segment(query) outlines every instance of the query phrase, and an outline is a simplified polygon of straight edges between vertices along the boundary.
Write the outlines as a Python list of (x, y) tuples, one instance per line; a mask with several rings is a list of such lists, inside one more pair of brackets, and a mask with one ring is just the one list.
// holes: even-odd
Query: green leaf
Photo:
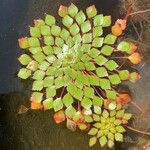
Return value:
[(76, 14), (75, 18), (78, 24), (81, 25), (86, 19), (86, 17), (84, 13), (82, 12), (84, 11), (80, 11)]
[(50, 64), (46, 61), (42, 61), (41, 63), (40, 61), (38, 68), (41, 70), (46, 71), (48, 68)]
[(122, 133), (126, 131), (123, 126), (116, 126), (116, 131)]
[(92, 46), (95, 47), (101, 47), (103, 44), (104, 38), (100, 37), (96, 37), (96, 39), (95, 37), (92, 43)]
[(101, 26), (103, 23), (103, 15), (101, 13), (100, 15), (96, 15), (94, 18), (93, 23), (94, 21), (94, 26)]
[(93, 36), (94, 38), (97, 37), (101, 36), (103, 33), (103, 31), (102, 26), (96, 26), (98, 27), (94, 27), (93, 30)]
[(124, 41), (122, 41), (122, 43), (121, 41), (117, 47), (118, 50), (125, 52), (129, 54), (131, 53), (130, 48), (130, 44), (128, 42)]
[(107, 56), (110, 56), (112, 53), (114, 48), (110, 46), (106, 45), (104, 45), (101, 50), (101, 53)]
[(89, 146), (91, 147), (96, 144), (97, 138), (95, 137), (93, 137), (89, 139)]
[(80, 34), (78, 34), (74, 36), (73, 39), (74, 43), (79, 43), (83, 40), (82, 39)]
[(33, 55), (33, 57), (36, 61), (41, 62), (47, 57), (41, 52), (37, 52), (37, 53)]
[(79, 89), (78, 88), (76, 92), (73, 96), (78, 100), (81, 100), (83, 96), (83, 90)]
[(55, 73), (56, 67), (48, 67), (47, 72), (46, 70), (46, 75), (54, 75)]
[(56, 46), (61, 47), (63, 47), (64, 43), (63, 39), (62, 39), (58, 37), (57, 38), (56, 36), (55, 41)]
[(96, 106), (102, 106), (103, 102), (103, 99), (99, 98), (101, 97), (95, 96), (94, 95), (93, 101), (93, 105)]
[(68, 107), (71, 105), (72, 105), (73, 101), (73, 100), (72, 96), (68, 93), (63, 97), (63, 102), (67, 108)]
[(51, 98), (49, 98), (43, 101), (44, 110), (48, 110), (52, 108), (53, 108), (53, 99)]
[(37, 92), (33, 92), (32, 95), (32, 99), (33, 97), (34, 101), (40, 103), (42, 101), (43, 97), (43, 93)]
[(45, 72), (40, 70), (36, 70), (38, 71), (35, 71), (32, 78), (36, 80), (42, 80), (44, 78), (45, 74)]
[(101, 66), (107, 62), (109, 60), (104, 57), (105, 56), (100, 55), (96, 57), (95, 60), (97, 64)]
[(72, 3), (71, 4), (68, 8), (68, 12), (70, 15), (70, 16), (74, 17), (78, 12), (78, 8)]
[(91, 98), (95, 97), (94, 96), (94, 89), (90, 87), (86, 87), (82, 90), (84, 91), (84, 96)]
[(41, 34), (45, 36), (47, 35), (47, 36), (51, 34), (50, 27), (47, 25), (42, 25), (40, 28)]
[(100, 87), (105, 90), (106, 89), (111, 89), (110, 82), (108, 79), (100, 79)]
[(83, 43), (91, 43), (92, 39), (92, 34), (91, 33), (87, 33), (83, 35), (82, 38)]
[[(54, 63), (57, 58), (56, 59), (55, 55), (50, 55), (46, 57), (46, 60), (51, 64)], [(53, 64), (53, 65), (54, 65), (55, 64)]]
[(38, 80), (33, 82), (32, 90), (41, 91), (43, 88), (43, 80)]
[(89, 123), (93, 122), (93, 118), (89, 115), (86, 115), (84, 116), (85, 122)]
[(103, 21), (102, 25), (103, 27), (107, 27), (111, 25), (111, 16), (105, 16), (103, 17)]
[(109, 79), (112, 84), (116, 85), (121, 83), (121, 82), (120, 78), (118, 74), (114, 74), (107, 77), (109, 78)]
[(64, 86), (64, 81), (63, 77), (57, 77), (55, 80), (55, 85), (56, 89), (60, 88)]
[[(58, 56), (58, 53), (59, 55), (62, 51), (62, 48), (60, 47), (55, 46), (53, 47), (54, 53), (55, 54)], [(55, 55), (54, 57), (56, 58)], [(51, 57), (51, 56), (50, 55), (50, 57)], [(57, 61), (58, 61), (58, 60), (57, 59)]]
[(75, 113), (73, 117), (73, 121), (77, 122), (81, 120), (79, 119), (83, 119), (83, 117), (81, 113), (81, 111), (80, 113), (79, 111)]
[[(83, 52), (89, 52), (91, 48), (91, 44), (82, 44), (82, 46), (81, 46), (81, 51), (83, 51)], [(84, 58), (83, 59), (81, 58), (82, 61)], [(85, 55), (86, 57), (87, 55)], [(84, 55), (83, 56), (84, 56)], [(89, 57), (88, 57), (89, 58)], [(88, 60), (89, 60), (89, 59)]]
[(97, 138), (102, 137), (104, 135), (104, 131), (103, 130), (99, 130), (97, 136)]
[(86, 70), (91, 71), (95, 70), (96, 68), (93, 62), (89, 62), (85, 63), (85, 66)]
[(59, 26), (53, 25), (52, 24), (51, 30), (51, 34), (55, 36), (59, 36), (61, 31), (61, 28)]
[(104, 109), (102, 113), (102, 115), (104, 118), (108, 118), (109, 116), (109, 115), (108, 111)]
[(65, 113), (68, 117), (73, 118), (73, 117), (76, 113), (76, 109), (72, 106), (71, 106), (67, 107), (67, 109), (65, 111)]
[(40, 43), (38, 38), (34, 37), (29, 37), (28, 39), (28, 43), (30, 47), (36, 47), (40, 46)]
[(21, 68), (18, 73), (17, 76), (23, 79), (27, 79), (30, 75), (31, 77), (31, 70), (29, 70), (25, 68)]
[(55, 96), (56, 94), (56, 90), (55, 86), (51, 86), (51, 87), (46, 88), (46, 98), (50, 98)]
[(117, 106), (117, 103), (114, 101), (113, 101), (108, 105), (108, 109), (111, 110), (115, 110)]
[(114, 125), (118, 125), (117, 126), (122, 124), (122, 121), (118, 119), (117, 118), (114, 122)]
[(33, 37), (40, 37), (41, 36), (40, 29), (37, 27), (30, 27), (30, 35)]
[(101, 123), (98, 122), (93, 125), (93, 126), (99, 129), (99, 127), (100, 129), (102, 125), (101, 124)]
[(107, 70), (103, 67), (98, 67), (96, 70), (96, 74), (100, 77), (104, 77), (108, 76)]
[(112, 110), (111, 112), (110, 110), (110, 116), (112, 117), (116, 115), (116, 110)]
[(46, 46), (42, 47), (43, 52), (47, 55), (53, 54), (54, 52), (52, 47), (50, 46)]
[(81, 24), (81, 29), (82, 33), (85, 33), (90, 31), (91, 29), (91, 25), (89, 20), (86, 21)]
[(124, 109), (122, 110), (117, 111), (116, 117), (118, 118), (119, 117), (123, 117), (124, 116), (124, 112), (125, 110)]
[(29, 64), (32, 60), (30, 56), (26, 54), (21, 55), (18, 59), (19, 61), (22, 65), (25, 65)]
[(118, 64), (113, 60), (109, 60), (109, 61), (105, 63), (105, 67), (109, 70), (111, 71), (115, 70), (118, 66)]
[(49, 87), (53, 85), (54, 83), (54, 77), (52, 76), (48, 76), (44, 78), (44, 87)]
[(89, 98), (85, 97), (84, 97), (81, 102), (81, 106), (85, 108), (86, 109), (88, 109), (92, 106), (92, 102)]
[(32, 71), (36, 71), (38, 68), (38, 62), (37, 62), (33, 60), (27, 65), (27, 67), (26, 68)]
[(96, 135), (98, 131), (98, 129), (96, 128), (91, 128), (89, 132), (87, 133), (90, 135)]
[(63, 28), (61, 31), (60, 36), (63, 40), (67, 40), (70, 34), (67, 30)]
[(40, 47), (31, 47), (28, 49), (30, 53), (31, 52), (33, 54), (38, 53), (36, 52), (41, 52), (42, 50), (42, 48)]
[(71, 34), (74, 36), (78, 33), (79, 33), (80, 30), (77, 24), (75, 23), (72, 25), (71, 25), (69, 29)]
[(120, 70), (119, 72), (119, 76), (121, 80), (125, 80), (129, 79), (129, 77), (130, 75), (128, 70)]
[(114, 140), (114, 134), (110, 132), (109, 132), (107, 136), (109, 140), (115, 141)]
[(67, 41), (66, 39), (66, 44), (71, 48), (74, 44), (73, 38), (71, 36), (69, 37), (68, 37)]
[(109, 44), (114, 44), (116, 41), (117, 37), (111, 34), (109, 34), (105, 37), (104, 42), (104, 43)]
[(88, 81), (87, 85), (89, 85), (89, 82), (91, 85), (98, 86), (99, 86), (99, 78), (96, 76), (90, 76), (88, 77)]
[(91, 58), (96, 58), (100, 53), (100, 51), (98, 49), (94, 48), (93, 48), (88, 52), (89, 56), (93, 57)]
[(67, 91), (72, 95), (76, 94), (77, 90), (77, 87), (73, 84), (69, 84), (67, 87)]
[(54, 17), (50, 15), (46, 15), (45, 18), (45, 23), (50, 26), (54, 25), (56, 22), (55, 17)]
[(63, 103), (61, 99), (62, 98), (57, 98), (57, 99), (53, 101), (53, 107), (55, 112), (61, 110), (63, 107)]
[(99, 140), (100, 145), (101, 145), (103, 148), (105, 144), (106, 146), (107, 140), (106, 136), (102, 136)]
[(127, 120), (131, 119), (132, 115), (131, 113), (125, 113), (123, 117), (123, 118)]
[(112, 90), (106, 90), (106, 97), (109, 99), (116, 99), (116, 92)]
[(86, 10), (86, 11), (88, 18), (92, 18), (93, 17), (97, 14), (97, 9), (96, 11), (95, 5), (91, 5), (93, 6), (89, 6)]
[[(93, 114), (93, 120), (96, 122), (100, 121), (100, 116), (96, 114)], [(99, 128), (96, 126), (95, 126), (95, 127)]]
[(83, 124), (80, 124), (78, 125), (79, 129), (83, 130), (87, 129), (87, 125), (82, 123)]
[(115, 140), (118, 141), (123, 142), (123, 135), (120, 133), (116, 133), (115, 136)]
[(73, 23), (73, 19), (69, 16), (67, 14), (63, 19), (62, 21), (63, 25), (64, 25), (69, 28)]
[(44, 44), (49, 45), (47, 46), (51, 45), (54, 45), (54, 40), (53, 36), (44, 36)]
[(97, 114), (101, 114), (102, 110), (101, 111), (101, 107), (97, 106), (94, 106), (94, 112)]

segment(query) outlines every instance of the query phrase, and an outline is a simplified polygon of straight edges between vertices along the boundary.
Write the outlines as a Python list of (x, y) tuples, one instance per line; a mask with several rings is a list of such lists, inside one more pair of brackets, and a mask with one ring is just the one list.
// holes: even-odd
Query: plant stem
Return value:
[(65, 90), (65, 88), (64, 86), (61, 92), (60, 96), (62, 99), (63, 94)]
[(130, 5), (129, 6), (127, 10), (126, 14), (124, 18), (124, 20), (127, 20), (131, 13), (132, 9), (132, 4)]
[(148, 9), (146, 10), (134, 12), (129, 14), (130, 16), (133, 15), (139, 14), (142, 13), (150, 12), (150, 9)]
[(127, 125), (124, 126), (131, 130), (141, 134), (148, 135), (150, 135), (150, 132), (143, 131), (139, 130)]
[(133, 101), (130, 101), (132, 105), (134, 105), (139, 111), (143, 113), (144, 112), (142, 108), (137, 104)]

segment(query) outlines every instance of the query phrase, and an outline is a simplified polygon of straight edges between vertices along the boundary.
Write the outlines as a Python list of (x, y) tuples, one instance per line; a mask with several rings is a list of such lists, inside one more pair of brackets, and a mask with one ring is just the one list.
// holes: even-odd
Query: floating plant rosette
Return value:
[[(57, 124), (68, 119), (80, 128), (79, 129), (88, 131), (88, 134), (92, 136), (89, 141), (89, 146), (93, 146), (98, 140), (102, 147), (107, 144), (109, 147), (113, 147), (115, 141), (123, 142), (123, 134), (125, 131), (124, 124), (127, 124), (132, 115), (132, 114), (126, 112), (126, 107), (123, 106), (130, 101), (130, 96), (126, 93), (122, 93), (118, 92), (117, 88), (123, 81), (128, 80), (134, 82), (140, 78), (139, 74), (135, 72), (130, 72), (126, 69), (121, 69), (121, 65), (117, 59), (120, 59), (124, 61), (128, 61), (134, 64), (138, 64), (141, 59), (140, 54), (136, 51), (137, 47), (133, 43), (126, 41), (118, 42), (118, 38), (122, 33), (125, 28), (126, 20), (118, 19), (112, 27), (111, 33), (104, 35), (105, 28), (111, 28), (111, 16), (105, 16), (102, 14), (97, 14), (97, 11), (94, 5), (87, 8), (85, 13), (84, 11), (78, 9), (73, 3), (68, 7), (64, 6), (60, 6), (58, 13), (62, 20), (62, 27), (56, 26), (56, 20), (54, 16), (46, 14), (45, 19), (34, 20), (34, 26), (30, 28), (30, 36), (18, 39), (20, 48), (25, 49), (24, 53), (18, 59), (23, 66), (18, 73), (18, 77), (23, 79), (32, 78), (33, 80), (31, 100), (31, 109), (37, 110), (40, 109), (47, 111), (48, 110), (54, 110), (54, 118)], [(119, 53), (120, 57), (116, 57), (115, 53)]]

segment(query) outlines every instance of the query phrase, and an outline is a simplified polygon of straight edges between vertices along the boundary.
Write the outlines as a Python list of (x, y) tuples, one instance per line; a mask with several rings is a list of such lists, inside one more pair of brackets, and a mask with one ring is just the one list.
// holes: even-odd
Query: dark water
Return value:
[[(0, 3), (0, 150), (96, 150), (100, 149), (98, 144), (92, 148), (88, 148), (88, 136), (84, 133), (80, 131), (78, 132), (72, 132), (66, 128), (65, 124), (56, 125), (52, 119), (50, 112), (46, 112), (28, 111), (27, 113), (20, 115), (18, 113), (18, 109), (20, 105), (30, 106), (29, 105), (28, 99), (30, 95), (30, 81), (23, 82), (16, 77), (15, 73), (20, 68), (17, 58), (22, 52), (17, 45), (17, 41), (18, 37), (26, 36), (28, 32), (28, 27), (31, 23), (32, 26), (32, 20), (35, 18), (43, 17), (45, 13), (49, 13), (56, 16), (58, 8), (60, 4), (65, 4), (69, 5), (73, 1), (78, 7), (84, 9), (91, 4), (95, 4), (99, 12), (106, 14), (111, 14), (116, 17), (118, 17), (118, 9), (116, 0), (73, 0), (75, 1), (67, 0), (1, 0)], [(136, 85), (128, 84), (133, 96), (133, 99), (135, 99), (142, 104), (145, 100), (145, 106), (143, 103), (143, 107), (147, 106), (149, 107), (150, 102), (148, 101), (149, 97), (150, 81), (150, 67), (149, 63), (141, 62), (143, 63), (136, 68), (140, 71), (143, 78)], [(131, 145), (125, 143), (125, 145), (118, 146), (117, 150), (123, 150), (128, 148), (126, 147)], [(132, 134), (132, 135), (136, 139), (136, 134)]]

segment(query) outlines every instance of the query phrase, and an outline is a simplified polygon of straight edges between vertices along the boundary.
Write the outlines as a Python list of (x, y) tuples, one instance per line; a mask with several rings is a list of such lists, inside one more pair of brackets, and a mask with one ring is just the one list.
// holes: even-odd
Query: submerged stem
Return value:
[(126, 125), (124, 126), (131, 130), (141, 134), (148, 135), (150, 135), (150, 132), (142, 131), (138, 129), (136, 129), (130, 126)]
[(131, 101), (131, 104), (135, 106), (139, 111), (143, 113), (144, 112), (142, 108), (136, 103), (133, 101)]

